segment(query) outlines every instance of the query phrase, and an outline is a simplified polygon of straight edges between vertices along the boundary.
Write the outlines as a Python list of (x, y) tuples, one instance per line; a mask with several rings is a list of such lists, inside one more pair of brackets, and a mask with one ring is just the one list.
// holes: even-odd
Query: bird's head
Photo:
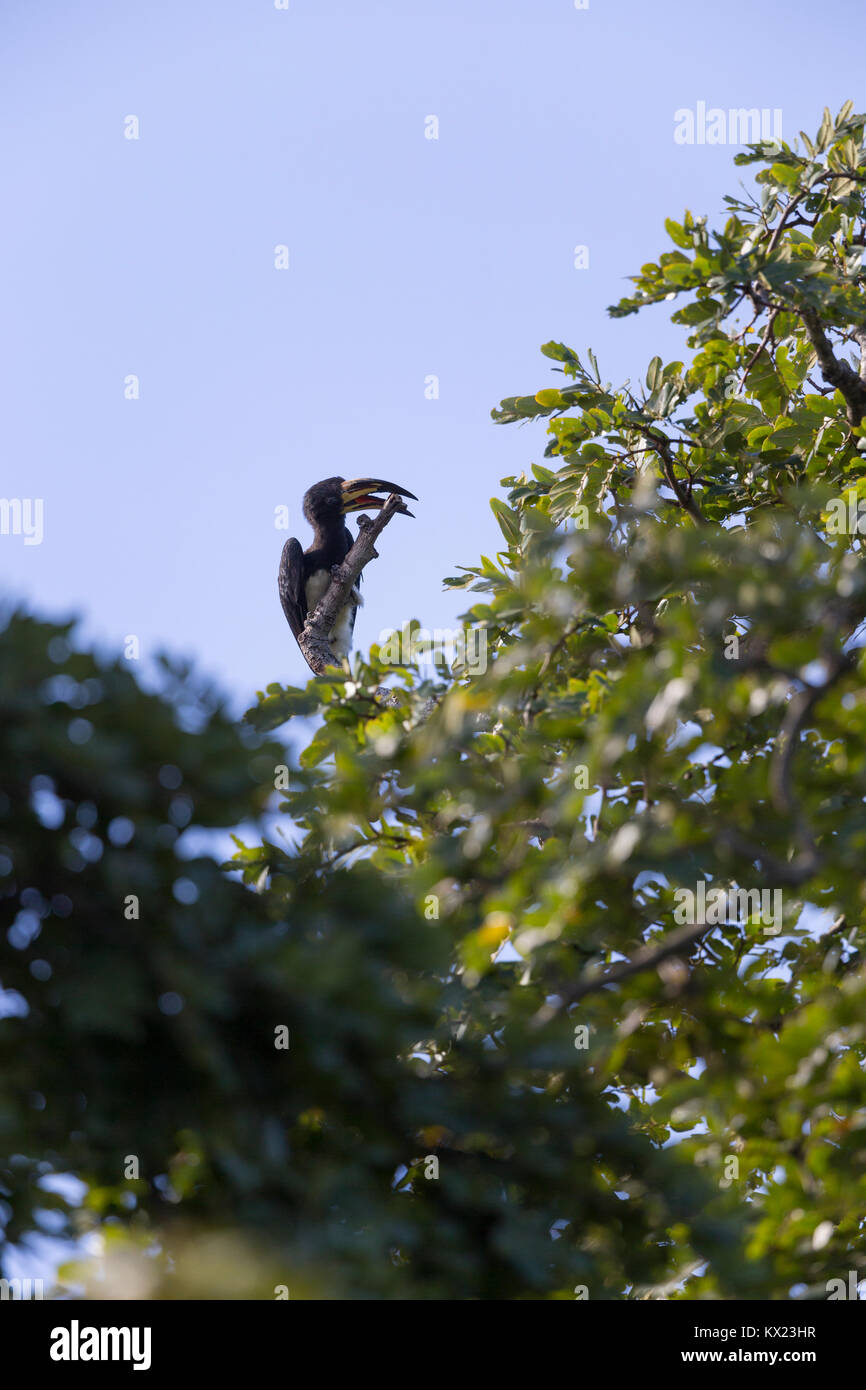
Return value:
[[(382, 507), (388, 495), (394, 493), (417, 500), (414, 494), (402, 487), (386, 481), (367, 477), (347, 480), (337, 476), (322, 481), (312, 486), (306, 493), (303, 500), (303, 509), (305, 517), (314, 527), (332, 524), (350, 512)], [(397, 511), (409, 516), (414, 515), (401, 503)], [(382, 497), (375, 496), (377, 492), (384, 493)]]

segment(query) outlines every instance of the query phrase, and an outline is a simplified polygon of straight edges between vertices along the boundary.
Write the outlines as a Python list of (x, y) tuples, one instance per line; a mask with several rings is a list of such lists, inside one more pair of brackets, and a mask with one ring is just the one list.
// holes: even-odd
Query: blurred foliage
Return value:
[[(447, 582), (476, 594), (465, 621), (487, 645), (487, 668), (393, 666), (378, 648), (298, 690), (270, 686), (239, 729), (187, 673), (166, 671), (166, 689), (145, 695), (126, 670), (69, 650), (66, 632), (18, 614), (3, 632), (0, 676), (2, 979), (8, 1016), (0, 1024), (0, 1201), (10, 1242), (40, 1228), (98, 1232), (105, 1252), (68, 1278), (141, 1296), (364, 1298), (826, 1298), (828, 1280), (866, 1273), (862, 1234), (866, 1181), (866, 984), (860, 954), (866, 886), (866, 711), (861, 640), (866, 594), (858, 521), (866, 401), (864, 123), (848, 105), (800, 149), (754, 145), (737, 162), (759, 164), (756, 196), (733, 199), (721, 233), (689, 214), (666, 227), (675, 248), (640, 270), (618, 316), (673, 298), (692, 353), (690, 363), (651, 361), (644, 389), (604, 382), (594, 356), (546, 344), (561, 384), (501, 402), (498, 421), (547, 421), (546, 463), (506, 482), (507, 500), (493, 499), (504, 548)], [(264, 811), (284, 760), (291, 770), (274, 831), (242, 833), (229, 880), (208, 857), (182, 858), (178, 830), (239, 825)], [(699, 886), (767, 892), (782, 909), (772, 930), (753, 913), (681, 925), (679, 893)], [(315, 730), (297, 757), (264, 740), (286, 721), (315, 717)], [(89, 1186), (81, 1207), (45, 1190), (47, 1174), (73, 1171)], [(124, 919), (126, 895), (140, 895), (140, 921)], [(126, 817), (135, 833), (116, 844), (111, 827)], [(140, 1157), (139, 1180), (123, 1177), (128, 1155)]]

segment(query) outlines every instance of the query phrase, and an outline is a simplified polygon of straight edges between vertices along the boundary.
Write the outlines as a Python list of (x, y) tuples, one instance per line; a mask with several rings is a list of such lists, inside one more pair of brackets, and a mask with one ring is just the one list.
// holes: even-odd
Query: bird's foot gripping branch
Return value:
[(317, 675), (322, 674), (328, 666), (340, 665), (331, 647), (330, 635), (340, 613), (357, 588), (362, 571), (371, 560), (378, 557), (374, 542), (396, 512), (406, 510), (401, 497), (393, 492), (386, 500), (374, 521), (362, 515), (358, 517), (359, 534), (344, 560), (331, 568), (329, 586), (297, 637), (299, 647), (307, 663)]

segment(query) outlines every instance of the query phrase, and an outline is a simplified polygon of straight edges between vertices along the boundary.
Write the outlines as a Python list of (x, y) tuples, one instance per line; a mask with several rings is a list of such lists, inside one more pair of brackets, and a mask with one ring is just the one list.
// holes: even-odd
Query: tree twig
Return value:
[(689, 924), (639, 948), (630, 960), (619, 962), (604, 971), (585, 972), (573, 985), (555, 988), (558, 1004), (545, 1004), (534, 1017), (531, 1025), (535, 1028), (542, 1027), (564, 1008), (593, 993), (619, 982), (635, 974), (650, 970), (669, 957), (680, 953), (709, 931), (715, 930), (715, 925), (704, 922)]
[(807, 685), (792, 696), (785, 714), (770, 765), (769, 782), (771, 797), (774, 807), (780, 814), (792, 814), (794, 807), (791, 785), (791, 767), (793, 755), (798, 745), (799, 736), (812, 712), (822, 698), (852, 666), (852, 654), (843, 652), (830, 659), (828, 676), (825, 682), (819, 685)]
[(680, 508), (689, 514), (698, 525), (706, 525), (706, 520), (692, 498), (690, 490), (683, 488), (675, 473), (675, 462), (672, 451), (672, 441), (662, 431), (652, 427), (638, 426), (638, 430), (650, 443), (661, 462), (666, 483), (674, 493)]

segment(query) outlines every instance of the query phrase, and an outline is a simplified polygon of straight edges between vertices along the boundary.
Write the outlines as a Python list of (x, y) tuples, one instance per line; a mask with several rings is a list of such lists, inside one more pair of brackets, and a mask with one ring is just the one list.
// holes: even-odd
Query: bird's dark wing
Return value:
[(304, 582), (303, 552), (299, 541), (295, 538), (290, 538), (283, 547), (278, 576), (278, 588), (281, 605), (292, 632), (297, 640), (304, 626), (307, 616), (307, 607)]

